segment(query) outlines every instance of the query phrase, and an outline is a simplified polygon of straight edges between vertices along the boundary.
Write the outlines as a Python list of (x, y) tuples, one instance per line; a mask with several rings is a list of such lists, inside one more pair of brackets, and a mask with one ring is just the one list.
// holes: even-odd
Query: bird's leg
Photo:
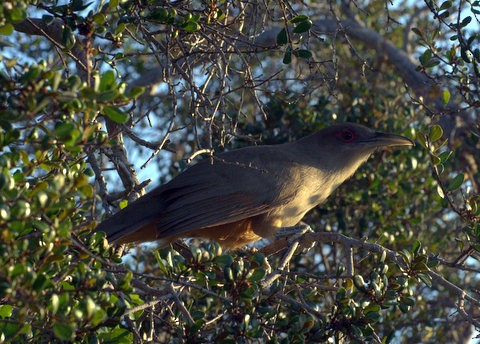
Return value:
[(251, 256), (258, 252), (258, 249), (255, 247), (246, 246), (244, 247), (237, 248), (233, 251), (237, 251), (236, 252), (247, 256)]

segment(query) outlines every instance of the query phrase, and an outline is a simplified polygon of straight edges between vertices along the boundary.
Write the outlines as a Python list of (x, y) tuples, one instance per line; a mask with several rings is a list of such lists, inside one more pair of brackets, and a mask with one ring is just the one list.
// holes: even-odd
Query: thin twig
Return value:
[(285, 268), (289, 263), (295, 251), (299, 246), (299, 242), (298, 240), (294, 242), (293, 242), (286, 253), (285, 254), (280, 264), (276, 270), (275, 270), (261, 282), (262, 289), (267, 287), (280, 277), (280, 276)]
[(154, 299), (141, 305), (128, 309), (125, 311), (124, 315), (128, 315), (145, 309), (150, 308), (163, 301), (167, 299), (173, 298), (173, 294), (169, 293), (164, 295), (160, 297), (157, 297)]
[(298, 301), (282, 293), (277, 293), (272, 296), (287, 302), (301, 309), (303, 309), (309, 313), (321, 319), (325, 319), (324, 315), (319, 312), (306, 304), (298, 302)]
[(168, 285), (173, 295), (173, 298), (176, 304), (180, 311), (186, 318), (190, 326), (192, 326), (195, 322), (193, 318), (189, 312), (186, 308), (184, 304), (180, 299), (178, 294), (175, 290), (173, 283), (172, 283)]

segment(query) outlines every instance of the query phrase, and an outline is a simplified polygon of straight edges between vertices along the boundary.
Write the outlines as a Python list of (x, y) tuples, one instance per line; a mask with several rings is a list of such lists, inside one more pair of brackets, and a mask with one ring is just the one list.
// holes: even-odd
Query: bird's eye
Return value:
[(345, 129), (343, 130), (342, 130), (337, 133), (337, 137), (344, 142), (348, 143), (354, 141), (356, 138), (356, 134), (353, 130), (349, 129)]

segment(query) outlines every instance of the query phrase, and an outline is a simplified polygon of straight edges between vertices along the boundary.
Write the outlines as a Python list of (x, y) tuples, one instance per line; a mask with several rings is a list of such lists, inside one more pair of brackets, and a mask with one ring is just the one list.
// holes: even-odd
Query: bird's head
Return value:
[(399, 146), (411, 146), (414, 144), (412, 140), (400, 135), (393, 134), (376, 131), (362, 125), (351, 123), (345, 123), (332, 126), (322, 130), (322, 137), (327, 138), (327, 140), (348, 149), (352, 149), (354, 147), (359, 147), (354, 149), (368, 150), (372, 152), (380, 148)]
[(322, 165), (332, 170), (340, 170), (346, 168), (356, 170), (374, 151), (388, 147), (405, 146), (411, 146), (414, 144), (412, 140), (400, 135), (393, 134), (376, 131), (362, 125), (351, 123), (344, 123), (331, 126), (323, 129), (305, 138), (304, 141), (312, 149), (312, 153), (317, 156)]

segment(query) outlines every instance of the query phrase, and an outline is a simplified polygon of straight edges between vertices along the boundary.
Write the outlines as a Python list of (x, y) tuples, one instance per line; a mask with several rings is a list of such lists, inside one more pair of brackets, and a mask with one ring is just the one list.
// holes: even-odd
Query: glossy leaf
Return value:
[(104, 113), (107, 117), (115, 122), (120, 123), (126, 123), (129, 119), (129, 115), (121, 110), (117, 107), (111, 106), (104, 106), (103, 111), (104, 109)]
[(276, 41), (278, 45), (283, 45), (287, 44), (288, 40), (288, 38), (287, 33), (285, 28), (281, 28), (283, 29), (277, 34)]
[(444, 105), (447, 105), (449, 102), (451, 96), (449, 91), (448, 90), (444, 90), (442, 96), (443, 94), (442, 100)]
[(459, 173), (448, 185), (448, 190), (453, 191), (459, 188), (461, 188), (460, 187), (464, 181), (465, 176), (464, 175), (463, 173)]
[(8, 23), (4, 24), (6, 25), (0, 26), (0, 35), (6, 35), (6, 36), (10, 35), (14, 32), (14, 28), (12, 24)]
[(64, 323), (57, 323), (53, 325), (53, 330), (56, 337), (61, 340), (69, 341), (73, 338), (74, 332), (73, 328), (69, 325)]
[(311, 20), (310, 19), (306, 19), (304, 20), (299, 22), (297, 26), (291, 31), (294, 33), (302, 33), (306, 32), (310, 30), (313, 24)]
[(291, 46), (288, 46), (284, 54), (283, 60), (283, 64), (290, 64), (292, 61), (292, 50)]
[(430, 128), (429, 136), (429, 140), (432, 142), (435, 142), (439, 140), (443, 135), (443, 130), (439, 125), (435, 125)]

